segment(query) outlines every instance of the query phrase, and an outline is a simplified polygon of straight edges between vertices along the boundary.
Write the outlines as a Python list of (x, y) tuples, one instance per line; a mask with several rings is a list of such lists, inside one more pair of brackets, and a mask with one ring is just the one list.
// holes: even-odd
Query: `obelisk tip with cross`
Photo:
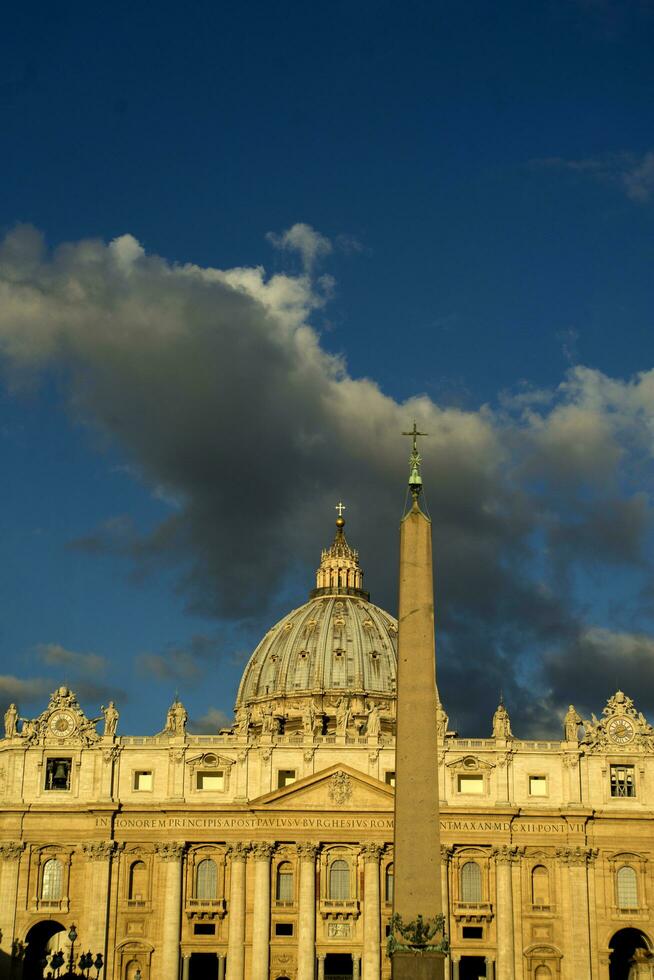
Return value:
[(409, 459), (410, 474), (409, 481), (409, 488), (413, 496), (414, 507), (418, 506), (417, 501), (422, 488), (422, 479), (420, 469), (422, 458), (418, 450), (417, 438), (428, 434), (419, 431), (415, 419), (411, 431), (402, 433), (403, 435), (412, 437), (412, 450)]
[(404, 434), (412, 437), (409, 486), (413, 496), (413, 504), (401, 521), (400, 539), (395, 812), (394, 819), (394, 850), (395, 882), (390, 944), (393, 980), (444, 980), (444, 921), (442, 916), (437, 720), (438, 716), (438, 697), (436, 684), (431, 522), (418, 506), (417, 500), (422, 484), (417, 440), (422, 434), (414, 421), (413, 430)]

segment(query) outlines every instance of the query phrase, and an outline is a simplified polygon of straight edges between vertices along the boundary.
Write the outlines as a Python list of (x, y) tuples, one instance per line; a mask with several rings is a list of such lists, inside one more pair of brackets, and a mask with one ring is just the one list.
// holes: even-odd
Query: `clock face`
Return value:
[(633, 739), (635, 732), (632, 722), (627, 717), (616, 717), (609, 723), (608, 732), (611, 740), (619, 744), (625, 744), (629, 742)]
[(63, 710), (53, 713), (49, 720), (49, 728), (52, 734), (60, 738), (70, 736), (75, 729), (76, 725), (74, 716), (68, 712)]

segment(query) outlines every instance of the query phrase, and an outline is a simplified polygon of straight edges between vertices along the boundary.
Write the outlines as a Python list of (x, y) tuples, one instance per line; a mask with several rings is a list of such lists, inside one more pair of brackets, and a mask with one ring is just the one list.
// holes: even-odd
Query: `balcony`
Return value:
[(456, 919), (465, 922), (474, 923), (492, 920), (493, 914), (493, 908), (492, 903), (480, 902), (455, 902), (453, 910)]
[(320, 913), (323, 919), (357, 919), (360, 913), (360, 903), (356, 900), (341, 900), (323, 899), (320, 903)]
[(188, 898), (186, 902), (186, 914), (189, 919), (208, 919), (223, 918), (226, 913), (226, 903), (224, 899), (208, 899)]

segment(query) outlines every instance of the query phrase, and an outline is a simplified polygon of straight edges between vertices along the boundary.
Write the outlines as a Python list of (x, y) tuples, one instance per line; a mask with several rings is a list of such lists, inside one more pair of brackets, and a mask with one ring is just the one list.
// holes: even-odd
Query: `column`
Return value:
[(160, 966), (157, 972), (158, 980), (179, 980), (180, 941), (182, 890), (182, 859), (185, 848), (184, 842), (165, 843), (155, 844), (155, 849), (165, 867), (165, 889)]
[(485, 957), (486, 972), (486, 976), (487, 980), (495, 980), (495, 961), (489, 957)]
[(87, 861), (87, 893), (84, 905), (87, 912), (83, 926), (81, 940), (86, 948), (91, 950), (94, 955), (99, 952), (106, 961), (107, 924), (110, 881), (111, 859), (116, 849), (116, 841), (89, 841), (81, 846)]
[(224, 955), (220, 954), (218, 956), (218, 980), (225, 980), (225, 973), (226, 959)]
[(228, 850), (231, 860), (231, 875), (228, 928), (227, 973), (227, 980), (244, 980), (244, 974), (245, 952), (244, 948), (246, 917), (246, 860), (250, 845), (242, 842), (231, 844)]
[(379, 860), (384, 846), (374, 842), (363, 844), (361, 851), (364, 862), (364, 896), (363, 919), (363, 980), (379, 980), (380, 972), (380, 937), (381, 925)]
[(459, 957), (451, 957), (452, 976), (452, 980), (459, 980)]
[[(450, 863), (454, 850), (452, 846), (441, 844), (441, 883), (442, 903), (444, 918), (444, 926), (445, 934), (451, 941), (450, 901), (449, 880), (449, 871)], [(451, 956), (449, 955), (445, 958), (444, 971), (444, 980), (449, 980), (452, 974), (451, 967)]]
[(0, 947), (5, 956), (0, 957), (0, 977), (10, 977), (12, 950), (14, 937), (15, 921), (20, 864), (20, 860), (25, 845), (21, 842), (3, 842), (0, 846), (0, 859), (1, 863), (0, 878)]
[(587, 877), (587, 862), (595, 856), (593, 849), (583, 846), (560, 850), (559, 855), (567, 866), (567, 878), (571, 913), (572, 949), (567, 952), (573, 966), (570, 976), (574, 976), (574, 980), (591, 980), (590, 956), (589, 911)]
[(320, 953), (317, 958), (318, 960), (318, 980), (325, 980), (325, 964), (326, 954)]
[(254, 858), (254, 891), (251, 976), (253, 980), (269, 980), (269, 949), (270, 927), (271, 889), (271, 858), (276, 844), (267, 842), (259, 842), (252, 845), (252, 851)]
[(190, 972), (190, 963), (191, 955), (187, 953), (182, 955), (182, 980), (189, 980)]
[[(358, 954), (352, 954), (353, 964), (353, 980), (360, 980), (360, 959)], [(379, 974), (377, 974), (376, 980), (378, 980)]]
[(496, 907), (497, 929), (497, 950), (498, 972), (502, 980), (515, 980), (515, 967), (513, 913), (513, 897), (511, 876), (512, 864), (515, 859), (517, 848), (513, 846), (504, 846), (496, 847), (492, 852), (496, 862), (496, 876), (497, 898)]
[(313, 843), (301, 843), (296, 846), (300, 864), (299, 877), (298, 953), (297, 980), (314, 980), (315, 972), (315, 938), (316, 932), (315, 909), (316, 904), (315, 889), (315, 859), (320, 845)]

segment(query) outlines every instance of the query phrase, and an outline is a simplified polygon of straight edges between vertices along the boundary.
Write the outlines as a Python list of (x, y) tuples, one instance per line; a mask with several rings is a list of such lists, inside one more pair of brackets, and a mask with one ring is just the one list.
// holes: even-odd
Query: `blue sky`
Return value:
[(27, 4), (6, 16), (0, 43), (3, 152), (0, 185), (0, 351), (1, 527), (0, 693), (34, 714), (63, 674), (90, 708), (115, 693), (126, 732), (156, 731), (177, 688), (198, 723), (210, 727), (230, 712), (244, 658), (268, 625), (309, 590), (318, 554), (331, 535), (334, 502), (348, 502), (348, 535), (360, 548), (372, 596), (393, 611), (396, 535), (407, 449), (397, 432), (416, 415), (432, 434), (424, 449), (436, 541), (443, 697), (462, 731), (484, 733), (501, 687), (521, 731), (554, 730), (569, 698), (596, 711), (619, 683), (654, 712), (651, 570), (652, 321), (654, 238), (654, 4), (603, 0), (535, 3), (288, 4), (91, 6)]

